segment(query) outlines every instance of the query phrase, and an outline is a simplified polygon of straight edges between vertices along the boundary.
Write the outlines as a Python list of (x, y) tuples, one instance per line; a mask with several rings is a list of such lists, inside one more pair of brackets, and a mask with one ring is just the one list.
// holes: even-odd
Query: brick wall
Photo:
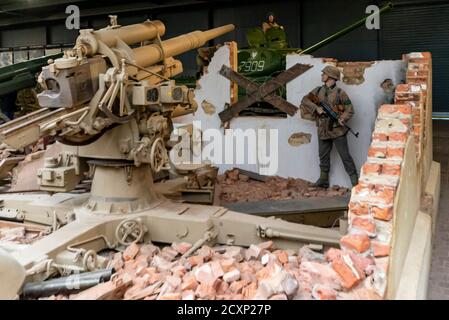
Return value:
[(383, 105), (379, 110), (366, 163), (363, 166), (358, 186), (353, 188), (349, 208), (349, 227), (348, 234), (342, 237), (340, 242), (342, 250), (335, 250), (331, 259), (333, 268), (340, 276), (350, 298), (386, 298), (387, 280), (392, 237), (392, 233), (395, 229), (393, 215), (395, 198), (401, 175), (405, 146), (411, 134), (415, 143), (418, 163), (417, 174), (419, 174), (421, 166), (420, 162), (425, 146), (425, 132), (427, 91), (429, 87), (431, 57), (430, 53), (412, 53), (404, 56), (404, 60), (408, 62), (407, 83), (397, 87), (395, 101), (396, 105)]

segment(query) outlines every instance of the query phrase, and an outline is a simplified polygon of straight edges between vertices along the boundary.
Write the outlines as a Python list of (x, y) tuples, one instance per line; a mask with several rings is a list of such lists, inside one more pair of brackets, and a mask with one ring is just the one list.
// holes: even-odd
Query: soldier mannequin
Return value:
[(307, 96), (302, 99), (301, 106), (301, 112), (304, 118), (316, 121), (318, 130), (319, 145), (320, 168), (321, 172), (320, 177), (314, 185), (320, 187), (325, 188), (329, 187), (330, 156), (333, 145), (335, 145), (344, 165), (346, 171), (350, 177), (352, 185), (355, 186), (358, 182), (358, 176), (354, 162), (349, 152), (347, 140), (348, 129), (342, 125), (348, 121), (354, 116), (354, 109), (351, 101), (346, 93), (335, 85), (340, 78), (340, 72), (338, 68), (331, 66), (327, 66), (322, 71), (322, 78), (323, 86), (315, 88), (311, 93), (317, 96), (334, 108), (334, 111), (338, 111), (340, 115), (339, 123), (333, 123), (326, 115), (323, 109), (312, 102)]
[(265, 32), (269, 29), (273, 28), (274, 27), (283, 29), (283, 27), (278, 25), (276, 21), (275, 22), (276, 18), (275, 15), (272, 13), (268, 13), (267, 17), (267, 21), (262, 24), (263, 31)]

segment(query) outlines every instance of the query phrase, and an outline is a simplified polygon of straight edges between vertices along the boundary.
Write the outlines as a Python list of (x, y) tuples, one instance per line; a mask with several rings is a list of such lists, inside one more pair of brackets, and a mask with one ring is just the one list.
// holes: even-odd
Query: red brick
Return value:
[(254, 259), (258, 259), (260, 255), (262, 250), (259, 246), (253, 245), (251, 245), (245, 252), (245, 259), (248, 260)]
[(231, 258), (227, 259), (224, 259), (220, 260), (221, 266), (224, 272), (228, 272), (234, 268), (235, 266), (235, 259)]
[(214, 274), (213, 270), (210, 264), (204, 264), (196, 269), (195, 272), (195, 277), (198, 283), (204, 283), (211, 286), (215, 283), (218, 278), (218, 276)]
[(214, 276), (218, 278), (223, 276), (224, 274), (224, 272), (219, 261), (214, 261), (210, 262), (211, 269), (214, 275)]
[(178, 253), (182, 255), (186, 253), (192, 246), (192, 244), (186, 242), (182, 242), (180, 243), (174, 243), (172, 244), (172, 248), (178, 252)]
[(351, 213), (357, 215), (365, 215), (369, 214), (369, 207), (367, 204), (363, 203), (350, 202), (349, 207)]
[(367, 235), (375, 235), (376, 233), (376, 226), (374, 222), (374, 221), (364, 218), (357, 217), (353, 218), (351, 222), (353, 228), (357, 228), (359, 230), (367, 232)]
[(392, 219), (393, 215), (393, 207), (384, 207), (372, 206), (371, 209), (372, 215), (373, 213), (374, 218), (385, 221), (389, 221)]
[(123, 253), (123, 258), (126, 262), (127, 261), (134, 259), (139, 252), (139, 247), (134, 241), (132, 244), (127, 247)]
[(195, 292), (191, 290), (186, 290), (188, 291), (183, 291), (182, 294), (182, 300), (194, 300), (195, 298)]
[(387, 104), (383, 105), (379, 108), (378, 113), (396, 113), (398, 110), (397, 105), (393, 104)]
[(325, 254), (325, 257), (326, 261), (331, 262), (337, 258), (342, 256), (344, 253), (342, 250), (334, 248), (330, 248)]
[(243, 289), (248, 283), (247, 281), (242, 280), (240, 281), (236, 281), (231, 284), (229, 288), (232, 293), (235, 294), (241, 294)]
[(283, 264), (289, 263), (288, 262), (288, 255), (286, 251), (282, 250), (278, 252), (277, 257), (279, 261)]
[(390, 132), (388, 136), (388, 140), (391, 141), (403, 142), (405, 143), (407, 141), (408, 135), (406, 132)]
[(223, 275), (223, 280), (228, 283), (236, 281), (240, 279), (240, 271), (237, 269), (233, 269), (235, 270), (230, 271)]
[(397, 112), (398, 112), (405, 115), (411, 115), (412, 113), (412, 109), (410, 105), (406, 104), (401, 104), (403, 105), (397, 105)]
[(212, 286), (205, 283), (201, 283), (197, 288), (195, 292), (196, 296), (201, 299), (209, 300), (213, 300), (215, 298), (216, 292), (215, 288)]
[(312, 297), (316, 300), (336, 300), (337, 296), (337, 292), (331, 288), (321, 285), (315, 285), (312, 290)]
[(341, 246), (349, 249), (354, 250), (357, 252), (362, 253), (366, 251), (370, 248), (370, 241), (369, 237), (365, 234), (352, 234), (344, 236), (340, 240), (340, 242)]
[(362, 172), (365, 174), (376, 174), (380, 173), (381, 167), (381, 165), (380, 164), (372, 163), (365, 163), (362, 168)]
[(258, 244), (259, 248), (263, 250), (269, 250), (269, 251), (273, 250), (274, 246), (274, 245), (273, 241), (269, 241), (262, 243)]
[(188, 258), (188, 262), (192, 268), (196, 266), (201, 265), (204, 263), (204, 258), (200, 256), (196, 255), (197, 256), (192, 256)]
[(197, 255), (203, 257), (204, 261), (208, 261), (211, 260), (214, 254), (214, 253), (213, 249), (208, 246), (204, 245), (197, 251)]
[(163, 295), (159, 297), (158, 296), (158, 300), (181, 300), (182, 296), (181, 297), (181, 293), (167, 293)]
[(148, 255), (148, 256), (152, 257), (157, 253), (160, 251), (158, 247), (153, 245), (154, 244), (145, 244), (140, 247), (140, 254), (144, 255)]
[(332, 267), (335, 271), (340, 277), (342, 281), (342, 284), (345, 289), (350, 289), (362, 281), (364, 277), (363, 273), (359, 270), (357, 268), (350, 257), (347, 255), (339, 257), (332, 262)]
[(257, 284), (255, 281), (242, 289), (242, 294), (244, 299), (247, 300), (251, 300), (256, 295), (257, 291)]
[(388, 147), (387, 150), (387, 157), (396, 157), (403, 158), (404, 156), (404, 148), (400, 148)]
[(161, 256), (165, 259), (169, 261), (173, 261), (179, 254), (180, 253), (171, 247), (164, 247), (161, 252), (160, 256)]
[(352, 299), (359, 300), (370, 300), (368, 301), (375, 300), (381, 300), (382, 298), (372, 289), (361, 287), (362, 288), (357, 288), (353, 290), (354, 298)]
[(182, 291), (189, 290), (194, 290), (197, 288), (198, 284), (194, 276), (192, 275), (187, 275), (183, 280), (183, 284), (182, 282), (181, 289)]
[(387, 148), (385, 147), (370, 147), (368, 151), (368, 157), (377, 158), (385, 158), (387, 154)]
[(392, 175), (396, 176), (400, 175), (401, 169), (401, 165), (383, 164), (382, 166), (381, 173), (387, 175)]
[(270, 269), (267, 267), (265, 267), (256, 272), (256, 277), (258, 281), (269, 278), (271, 274)]
[(376, 142), (384, 142), (388, 141), (388, 135), (385, 133), (379, 133), (375, 131), (373, 134), (373, 141)]
[(371, 266), (374, 266), (375, 262), (373, 258), (370, 256), (365, 256), (351, 252), (352, 253), (349, 253), (350, 256), (352, 261), (356, 267), (356, 269), (365, 273), (367, 273)]
[(373, 253), (376, 258), (381, 257), (385, 257), (390, 255), (390, 245), (382, 243), (376, 241), (372, 241), (372, 245)]
[(177, 265), (179, 266), (174, 266), (171, 271), (172, 271), (173, 275), (176, 275), (182, 277), (186, 274), (187, 270), (184, 265)]
[(229, 287), (229, 284), (227, 282), (219, 280), (214, 286), (216, 291), (217, 295), (224, 295), (227, 291)]

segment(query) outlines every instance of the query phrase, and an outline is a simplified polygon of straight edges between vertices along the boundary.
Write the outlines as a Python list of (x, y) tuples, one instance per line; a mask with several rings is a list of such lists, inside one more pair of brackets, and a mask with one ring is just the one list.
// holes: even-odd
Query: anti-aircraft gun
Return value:
[[(129, 132), (122, 132), (121, 139), (113, 139), (117, 145), (112, 148), (109, 142), (106, 150), (98, 150), (106, 145), (97, 144), (91, 158), (104, 158), (116, 160), (131, 161), (138, 166), (143, 163), (150, 164), (155, 173), (168, 166), (165, 142), (170, 138), (172, 117), (194, 112), (197, 106), (193, 97), (193, 90), (169, 80), (183, 71), (181, 62), (173, 57), (185, 52), (203, 46), (206, 42), (234, 29), (233, 24), (202, 32), (198, 31), (163, 41), (160, 39), (165, 33), (165, 25), (160, 21), (147, 21), (143, 23), (127, 26), (112, 25), (102, 30), (82, 30), (74, 48), (65, 52), (63, 57), (44, 67), (39, 77), (39, 83), (45, 90), (38, 95), (39, 104), (43, 109), (0, 127), (1, 140), (9, 146), (18, 149), (35, 142), (42, 136), (52, 135), (65, 145), (80, 146), (92, 144), (109, 130), (124, 124), (128, 124)], [(81, 178), (79, 165), (74, 163), (75, 148), (69, 149), (63, 157), (48, 164), (48, 168), (39, 172), (40, 189), (50, 191), (71, 191)], [(62, 178), (58, 179), (48, 178), (58, 174), (54, 171), (58, 171)], [(149, 42), (134, 48), (130, 46), (145, 42)], [(90, 158), (90, 153), (85, 156), (81, 154), (82, 158)]]
[[(338, 245), (339, 230), (331, 230), (237, 213), (221, 207), (194, 205), (169, 201), (156, 191), (153, 182), (153, 173), (163, 168), (167, 163), (166, 142), (171, 131), (171, 118), (194, 111), (196, 107), (192, 90), (169, 79), (182, 72), (182, 65), (174, 56), (203, 45), (208, 41), (233, 30), (233, 24), (202, 32), (196, 31), (167, 40), (161, 40), (166, 28), (161, 21), (148, 21), (143, 23), (124, 27), (114, 24), (102, 30), (82, 30), (74, 48), (48, 66), (43, 68), (39, 81), (45, 90), (38, 97), (43, 108), (40, 113), (32, 114), (1, 127), (0, 132), (3, 142), (17, 148), (33, 142), (44, 135), (54, 135), (65, 146), (60, 157), (45, 159), (45, 165), (37, 173), (41, 190), (59, 192), (54, 195), (2, 195), (2, 210), (21, 213), (26, 212), (43, 218), (54, 216), (55, 227), (63, 214), (68, 223), (26, 249), (13, 254), (26, 269), (29, 279), (41, 280), (57, 272), (67, 273), (92, 271), (103, 266), (104, 260), (96, 253), (105, 249), (117, 249), (135, 242), (150, 241), (164, 243), (183, 241), (195, 244), (184, 256), (189, 255), (204, 244), (223, 244), (247, 246), (272, 239), (279, 248), (298, 248), (305, 244), (318, 244), (325, 247)], [(86, 171), (86, 164), (92, 181), (91, 190), (89, 194), (63, 193), (72, 190)]]

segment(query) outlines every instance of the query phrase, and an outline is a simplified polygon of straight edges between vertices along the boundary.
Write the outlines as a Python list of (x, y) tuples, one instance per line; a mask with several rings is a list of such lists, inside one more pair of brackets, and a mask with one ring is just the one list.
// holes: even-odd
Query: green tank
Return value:
[[(238, 73), (250, 79), (254, 82), (260, 85), (282, 72), (286, 69), (286, 54), (302, 51), (298, 48), (291, 48), (288, 43), (285, 30), (281, 27), (273, 27), (265, 32), (260, 27), (255, 27), (248, 30), (246, 36), (249, 47), (238, 51)], [(271, 115), (286, 117), (286, 114), (273, 107), (267, 103), (262, 102), (255, 104), (241, 112), (241, 115), (252, 115), (256, 114)], [(286, 96), (286, 89), (283, 87), (277, 91), (277, 94), (285, 98)], [(245, 89), (239, 87), (239, 96), (247, 95)]]
[(249, 48), (240, 50), (238, 52), (238, 72), (247, 77), (268, 77), (282, 70), (285, 70), (286, 56), (289, 53), (302, 51), (300, 49), (290, 48), (288, 44), (285, 31), (281, 28), (270, 28), (265, 34), (262, 29), (256, 27), (248, 30), (246, 35)]

